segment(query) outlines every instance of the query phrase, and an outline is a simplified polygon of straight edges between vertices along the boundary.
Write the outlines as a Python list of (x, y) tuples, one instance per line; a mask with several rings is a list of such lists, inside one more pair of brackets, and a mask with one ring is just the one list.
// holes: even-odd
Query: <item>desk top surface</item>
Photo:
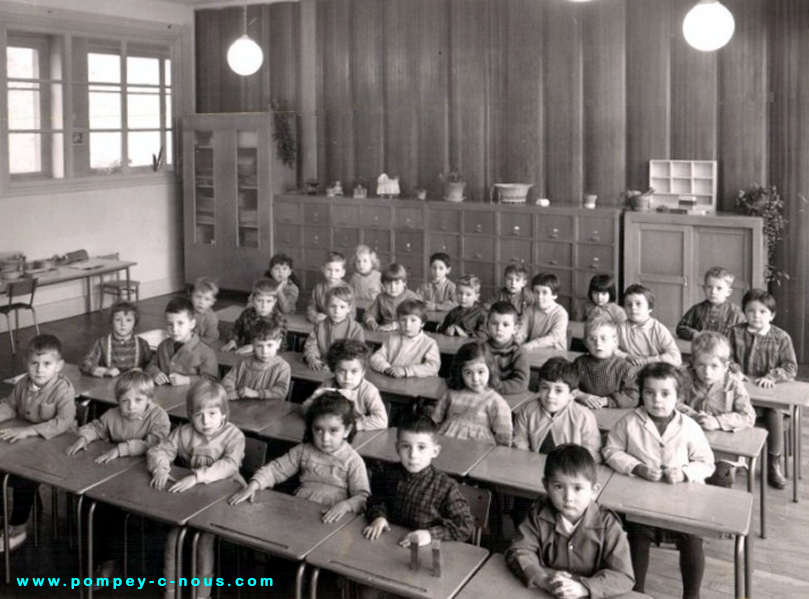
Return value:
[[(82, 374), (82, 389), (79, 393), (77, 388), (77, 395), (103, 403), (117, 406), (117, 401), (115, 397), (115, 378), (97, 378)], [(190, 385), (175, 386), (169, 385), (155, 386), (154, 403), (170, 412), (175, 408), (181, 407), (184, 414), (187, 395)], [(89, 384), (84, 383), (88, 378), (97, 382)]]
[[(104, 258), (90, 258), (90, 259), (68, 265), (56, 267), (50, 270), (35, 274), (33, 278), (37, 279), (38, 286), (50, 285), (114, 272), (135, 266), (138, 262), (130, 261), (116, 260)], [(6, 286), (10, 281), (0, 281), (0, 292), (5, 292)]]
[[(242, 399), (229, 402), (229, 421), (245, 432), (258, 433), (280, 419), (293, 409), (294, 404), (283, 400), (273, 399), (266, 400), (256, 399)], [(187, 421), (189, 419), (185, 403), (174, 407), (168, 411), (170, 416)]]

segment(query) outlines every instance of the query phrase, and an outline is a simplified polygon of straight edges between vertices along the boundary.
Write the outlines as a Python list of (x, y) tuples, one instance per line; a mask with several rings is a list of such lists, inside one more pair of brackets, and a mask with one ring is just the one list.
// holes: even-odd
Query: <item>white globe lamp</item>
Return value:
[(686, 15), (683, 22), (683, 35), (688, 44), (698, 50), (705, 52), (715, 51), (726, 45), (732, 37), (735, 29), (735, 22), (732, 13), (718, 0), (701, 0)]
[(237, 74), (243, 76), (248, 76), (254, 74), (261, 66), (263, 62), (263, 52), (259, 45), (245, 33), (231, 44), (227, 53), (227, 60), (230, 67)]

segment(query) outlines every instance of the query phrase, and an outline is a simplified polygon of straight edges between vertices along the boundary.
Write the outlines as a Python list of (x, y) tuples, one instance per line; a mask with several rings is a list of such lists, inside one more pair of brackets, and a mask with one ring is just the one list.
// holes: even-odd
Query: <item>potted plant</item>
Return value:
[(353, 197), (355, 198), (362, 199), (367, 197), (368, 182), (364, 179), (358, 179), (355, 184), (353, 188)]
[(444, 185), (444, 198), (446, 201), (457, 202), (461, 202), (465, 199), (464, 192), (466, 183), (464, 180), (462, 175), (459, 170), (453, 169), (445, 175), (443, 173), (438, 176)]
[(315, 195), (318, 193), (319, 183), (318, 179), (314, 178), (310, 178), (305, 181), (305, 190), (307, 194), (311, 195)]
[(418, 200), (426, 200), (427, 192), (427, 190), (423, 188), (416, 188), (415, 190), (416, 196)]
[(273, 100), (270, 105), (273, 116), (273, 121), (274, 125), (272, 137), (276, 144), (276, 154), (281, 163), (290, 168), (295, 168), (297, 156), (297, 148), (295, 132), (295, 122), (296, 114), (289, 106), (287, 102), (280, 100)]
[(752, 187), (738, 192), (735, 202), (738, 211), (746, 215), (762, 217), (763, 223), (763, 231), (767, 253), (767, 262), (765, 266), (764, 278), (768, 284), (774, 283), (780, 285), (781, 280), (790, 280), (788, 273), (778, 270), (775, 261), (775, 252), (779, 243), (783, 238), (787, 222), (783, 215), (784, 203), (775, 186), (762, 186), (755, 183)]
[(651, 187), (649, 189), (643, 192), (636, 190), (628, 190), (622, 193), (622, 196), (630, 208), (634, 211), (648, 212), (651, 208), (651, 202), (655, 189)]

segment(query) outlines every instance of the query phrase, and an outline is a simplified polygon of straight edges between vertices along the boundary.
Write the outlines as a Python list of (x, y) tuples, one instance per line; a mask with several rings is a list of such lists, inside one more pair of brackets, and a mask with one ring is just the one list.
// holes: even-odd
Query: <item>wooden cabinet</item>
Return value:
[(763, 277), (765, 258), (761, 219), (755, 217), (733, 216), (696, 216), (650, 213), (626, 212), (624, 218), (624, 284), (640, 283), (650, 288), (657, 298), (653, 315), (668, 326), (675, 326), (688, 308), (704, 299), (702, 287), (705, 271), (714, 266), (723, 266), (735, 275), (734, 290), (731, 301), (740, 304), (743, 293), (751, 287), (765, 287)]

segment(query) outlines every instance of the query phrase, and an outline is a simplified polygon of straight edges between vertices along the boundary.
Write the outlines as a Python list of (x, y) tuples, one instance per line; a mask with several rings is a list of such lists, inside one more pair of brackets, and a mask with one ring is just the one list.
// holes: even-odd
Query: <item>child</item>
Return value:
[[(221, 384), (208, 381), (199, 381), (189, 391), (186, 402), (188, 416), (191, 422), (177, 427), (162, 441), (147, 452), (147, 467), (152, 476), (150, 486), (163, 491), (169, 481), (171, 465), (176, 459), (181, 466), (190, 468), (192, 472), (168, 487), (168, 493), (181, 493), (199, 484), (207, 484), (226, 479), (241, 479), (239, 472), (245, 449), (245, 436), (237, 427), (228, 421), (229, 409), (226, 391)], [(214, 562), (214, 534), (201, 533), (197, 555), (197, 567), (202, 583), (196, 588), (197, 598), (206, 598), (210, 596)], [(174, 527), (169, 533), (165, 544), (164, 575), (167, 581), (164, 597), (173, 597), (175, 592), (174, 584), (176, 569), (176, 546), (180, 529)]]
[(355, 271), (348, 282), (353, 289), (357, 300), (374, 301), (382, 289), (380, 268), (381, 268), (380, 262), (375, 252), (369, 247), (364, 245), (360, 245), (355, 249), (354, 262)]
[(703, 290), (706, 296), (706, 300), (691, 307), (676, 326), (676, 335), (682, 339), (691, 340), (699, 331), (715, 331), (727, 336), (730, 327), (746, 322), (744, 315), (738, 306), (728, 301), (732, 291), (732, 286), (735, 279), (734, 275), (722, 267), (711, 267), (705, 274)]
[(529, 364), (525, 353), (515, 339), (519, 318), (517, 310), (510, 302), (500, 301), (492, 305), (487, 320), (488, 346), (497, 364), (500, 375), (501, 387), (501, 393), (505, 395), (523, 392), (528, 389), (530, 370)]
[(480, 291), (480, 279), (473, 275), (464, 275), (457, 280), (455, 297), (459, 305), (452, 309), (446, 316), (438, 329), (439, 333), (450, 336), (486, 338), (486, 312), (478, 302)]
[(362, 341), (350, 339), (340, 339), (332, 344), (327, 353), (327, 362), (329, 370), (334, 373), (333, 377), (323, 382), (311, 397), (302, 404), (305, 411), (316, 398), (327, 392), (337, 392), (351, 402), (354, 407), (356, 431), (380, 430), (388, 428), (388, 414), (377, 388), (364, 378), (367, 369), (370, 352), (367, 345)]
[(489, 308), (496, 302), (505, 301), (511, 303), (515, 308), (520, 319), (534, 302), (534, 298), (530, 290), (525, 289), (528, 275), (525, 267), (519, 264), (510, 264), (505, 268), (504, 275), (504, 286), (497, 291), (491, 299), (487, 303), (486, 307)]
[(619, 349), (616, 354), (625, 358), (632, 364), (636, 366), (659, 361), (666, 362), (678, 367), (682, 364), (681, 354), (671, 333), (661, 322), (651, 317), (655, 302), (655, 298), (651, 290), (640, 284), (634, 284), (627, 288), (624, 295), (624, 307), (627, 313), (627, 320), (618, 327)]
[(413, 377), (426, 377), (437, 376), (440, 368), (440, 353), (436, 341), (422, 332), (426, 321), (426, 307), (419, 299), (410, 299), (400, 303), (396, 310), (398, 321), (397, 332), (387, 337), (382, 345), (371, 357), (370, 364), (373, 370), (394, 378)]
[(430, 255), (430, 265), (431, 281), (423, 284), (417, 291), (418, 297), (424, 301), (428, 310), (441, 311), (450, 311), (458, 305), (456, 298), (456, 285), (448, 279), (451, 270), (450, 255), (441, 252)]
[(208, 344), (219, 339), (218, 319), (212, 308), (216, 301), (219, 290), (217, 283), (213, 279), (206, 277), (201, 277), (195, 281), (191, 297), (191, 300), (194, 307), (194, 315), (196, 322), (195, 332), (204, 343)]
[(632, 408), (638, 406), (639, 396), (635, 381), (634, 367), (624, 358), (617, 355), (616, 351), (618, 347), (617, 326), (614, 320), (608, 316), (599, 316), (585, 322), (585, 343), (589, 353), (578, 357), (574, 362), (579, 378), (579, 389), (576, 394), (576, 401), (592, 409), (609, 408)]
[(382, 291), (374, 300), (370, 307), (365, 311), (364, 318), (365, 327), (373, 331), (395, 331), (398, 327), (397, 307), (403, 302), (409, 300), (418, 300), (417, 295), (406, 288), (407, 278), (407, 272), (401, 264), (391, 263), (381, 274)]
[[(668, 363), (657, 362), (645, 365), (638, 376), (643, 405), (627, 415), (609, 432), (603, 451), (603, 457), (609, 466), (620, 473), (637, 476), (650, 481), (664, 481), (670, 484), (687, 482), (702, 483), (714, 471), (714, 457), (703, 431), (695, 421), (675, 409), (682, 392), (681, 375), (677, 368)], [(704, 556), (702, 538), (689, 534), (666, 531), (628, 521), (627, 528), (636, 582), (634, 590), (643, 594), (648, 569), (650, 544), (663, 533), (675, 541), (680, 552), (680, 568), (683, 581), (683, 599), (698, 599), (704, 569)]]
[[(697, 334), (692, 343), (691, 380), (681, 403), (677, 406), (679, 410), (694, 419), (705, 430), (722, 430), (732, 432), (755, 426), (755, 412), (751, 406), (748, 392), (741, 381), (729, 373), (730, 345), (723, 335), (714, 331), (707, 331)], [(714, 474), (710, 478), (706, 479), (706, 483), (726, 487), (732, 487), (735, 479), (735, 462), (730, 461), (729, 456), (721, 456), (717, 454)]]
[(249, 300), (249, 305), (241, 313), (228, 334), (228, 341), (220, 350), (225, 352), (242, 349), (252, 343), (254, 329), (257, 323), (263, 320), (271, 321), (277, 318), (282, 319), (285, 327), (285, 321), (278, 307), (278, 284), (272, 279), (261, 278), (254, 281)]
[(622, 324), (627, 318), (623, 308), (616, 303), (616, 286), (612, 275), (601, 273), (593, 276), (590, 281), (588, 291), (588, 299), (578, 304), (574, 313), (574, 321), (585, 322), (594, 318), (606, 316), (610, 318), (617, 324)]
[(527, 341), (522, 346), (525, 351), (540, 348), (549, 348), (564, 351), (568, 348), (567, 332), (569, 317), (566, 309), (557, 303), (559, 285), (559, 281), (556, 275), (551, 273), (541, 273), (532, 278), (532, 291), (534, 299), (533, 305), (527, 309), (523, 317), (521, 337)]
[(296, 496), (324, 505), (321, 519), (325, 523), (337, 522), (347, 514), (363, 513), (370, 490), (369, 481), (364, 461), (350, 444), (356, 432), (354, 424), (354, 406), (338, 393), (327, 393), (317, 398), (306, 413), (306, 432), (302, 443), (294, 447), (285, 455), (265, 465), (256, 472), (247, 487), (231, 497), (229, 503), (234, 506), (247, 500), (254, 501), (256, 492), (262, 489), (270, 488), (299, 474), (300, 485), (295, 492)]
[[(322, 272), (325, 280), (317, 283), (312, 291), (310, 302), (307, 308), (307, 319), (313, 324), (327, 317), (326, 310), (326, 293), (332, 288), (339, 285), (347, 285), (343, 280), (345, 273), (345, 266), (346, 260), (344, 255), (339, 252), (329, 252), (326, 257), (322, 266)], [(355, 312), (352, 312), (352, 317), (356, 316)]]
[[(15, 385), (11, 393), (0, 405), (0, 422), (16, 418), (30, 424), (0, 430), (0, 441), (12, 443), (26, 438), (39, 436), (45, 439), (51, 439), (71, 429), (74, 425), (76, 412), (75, 403), (75, 391), (71, 383), (61, 372), (64, 365), (61, 342), (54, 335), (38, 335), (29, 342), (26, 350), (27, 372)], [(13, 488), (13, 509), (8, 521), (9, 527), (9, 539), (0, 536), (0, 554), (7, 550), (12, 551), (24, 543), (27, 537), (26, 526), (39, 484), (12, 475), (9, 483)]]
[(600, 489), (597, 479), (597, 465), (591, 454), (583, 447), (572, 444), (563, 444), (550, 452), (545, 463), (543, 483), (548, 495), (540, 497), (516, 531), (511, 545), (505, 554), (508, 567), (530, 588), (539, 588), (557, 597), (612, 597), (626, 594), (631, 590), (634, 580), (629, 544), (618, 517), (595, 502)]
[(448, 384), (449, 389), (436, 405), (432, 418), (440, 426), (439, 433), (446, 436), (462, 439), (469, 439), (499, 445), (510, 446), (512, 437), (512, 417), (510, 407), (497, 391), (500, 386), (496, 367), (491, 353), (484, 342), (471, 342), (462, 346), (455, 355), (451, 366)]
[(276, 293), (278, 310), (282, 314), (291, 314), (295, 313), (301, 285), (297, 277), (293, 271), (294, 263), (293, 259), (286, 254), (280, 253), (271, 257), (268, 270), (264, 273), (264, 278), (270, 278), (277, 283)]
[(83, 360), (80, 368), (82, 373), (97, 377), (116, 377), (122, 372), (135, 368), (144, 368), (152, 358), (152, 352), (148, 344), (144, 339), (134, 334), (134, 329), (138, 321), (138, 312), (136, 307), (128, 302), (120, 302), (112, 307), (110, 317), (113, 332), (96, 340)]
[[(797, 361), (792, 341), (788, 333), (771, 323), (775, 316), (776, 304), (774, 297), (763, 289), (751, 289), (743, 296), (742, 305), (747, 323), (734, 326), (728, 332), (734, 371), (740, 371), (757, 385), (764, 388), (772, 388), (776, 383), (793, 380), (797, 373)], [(786, 486), (786, 480), (782, 471), (781, 458), (783, 451), (783, 413), (776, 409), (766, 408), (761, 410), (768, 432), (768, 451), (770, 455), (768, 477), (769, 485), (782, 490)]]
[[(95, 440), (115, 443), (115, 447), (96, 458), (95, 463), (103, 464), (122, 457), (143, 455), (169, 435), (170, 427), (169, 416), (163, 408), (153, 403), (154, 384), (150, 376), (140, 370), (131, 370), (121, 375), (115, 385), (115, 395), (118, 406), (105, 412), (102, 416), (79, 429), (77, 440), (64, 451), (68, 455), (74, 455), (88, 447)], [(120, 546), (120, 539), (114, 532), (122, 529), (125, 519), (124, 512), (107, 507), (101, 502), (95, 512), (96, 528), (99, 532), (101, 545), (97, 554), (108, 558), (97, 567), (97, 577), (112, 578), (118, 569), (118, 561), (114, 558)]]
[(305, 361), (310, 369), (321, 371), (328, 369), (324, 360), (330, 346), (336, 341), (343, 339), (352, 339), (365, 343), (363, 328), (350, 316), (354, 303), (354, 295), (352, 289), (347, 286), (337, 286), (326, 293), (326, 308), (328, 317), (315, 324), (305, 343), (303, 352)]
[(218, 362), (214, 350), (204, 344), (194, 332), (195, 323), (193, 306), (190, 300), (184, 297), (170, 299), (165, 309), (168, 337), (159, 346), (146, 370), (157, 385), (171, 384), (175, 386), (188, 385), (202, 378), (213, 381), (218, 379)]
[(243, 358), (226, 374), (222, 381), (229, 400), (246, 399), (286, 399), (290, 387), (291, 369), (288, 363), (277, 354), (286, 336), (286, 327), (278, 314), (269, 321), (263, 320), (258, 322), (253, 329), (253, 355)]

